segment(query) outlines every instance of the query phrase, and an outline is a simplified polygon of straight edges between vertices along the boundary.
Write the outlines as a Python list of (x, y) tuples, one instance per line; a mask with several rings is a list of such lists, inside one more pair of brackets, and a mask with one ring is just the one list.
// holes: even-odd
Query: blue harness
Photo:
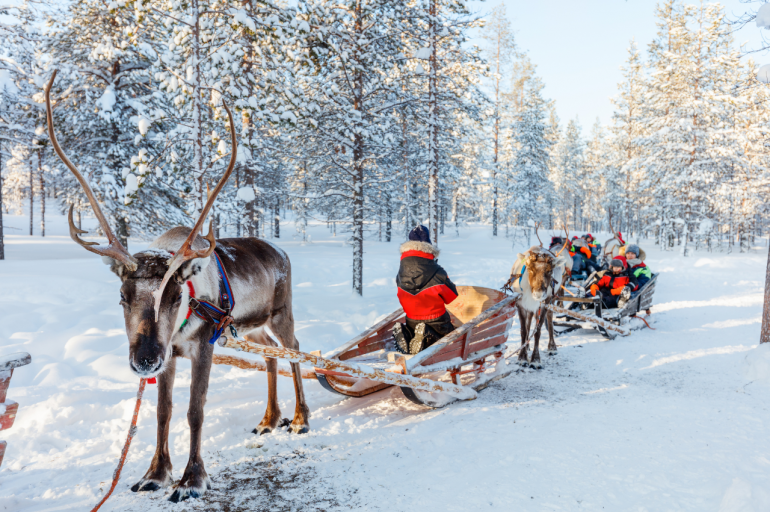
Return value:
[(189, 306), (193, 313), (199, 318), (207, 322), (215, 325), (215, 331), (209, 343), (214, 344), (221, 336), (225, 329), (229, 326), (234, 330), (230, 324), (234, 321), (231, 312), (235, 305), (235, 301), (227, 274), (216, 251), (212, 254), (217, 265), (219, 280), (220, 304), (225, 308), (223, 309), (207, 301), (201, 300), (191, 297), (189, 301)]

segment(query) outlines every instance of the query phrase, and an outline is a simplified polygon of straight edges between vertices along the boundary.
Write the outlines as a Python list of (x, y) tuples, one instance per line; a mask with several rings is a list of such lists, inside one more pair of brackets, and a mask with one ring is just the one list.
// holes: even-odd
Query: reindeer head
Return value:
[[(565, 225), (565, 232), (567, 236), (567, 242), (563, 242), (562, 248), (557, 253), (544, 249), (538, 233), (539, 223), (535, 228), (535, 234), (540, 242), (540, 246), (533, 246), (526, 254), (524, 261), (527, 270), (528, 280), (533, 298), (538, 301), (544, 301), (548, 296), (548, 290), (553, 281), (554, 270), (557, 265), (557, 259), (568, 245), (569, 235)], [(552, 246), (553, 242), (556, 237), (552, 237)]]
[(554, 269), (556, 265), (556, 257), (549, 251), (545, 250), (541, 247), (534, 246), (528, 252), (525, 258), (525, 263), (527, 270), (528, 280), (533, 298), (538, 301), (544, 300), (548, 295), (548, 289), (552, 282)]
[(50, 91), (56, 75), (54, 71), (45, 89), (46, 108), (49, 137), (57, 154), (80, 183), (108, 241), (106, 246), (80, 239), (79, 235), (86, 232), (73, 225), (73, 206), (70, 207), (68, 219), (71, 238), (87, 250), (101, 256), (103, 260), (121, 280), (120, 303), (123, 307), (127, 334), (129, 341), (129, 361), (131, 369), (140, 377), (147, 378), (162, 372), (171, 354), (171, 338), (178, 328), (176, 324), (185, 291), (182, 285), (207, 265), (216, 245), (211, 223), (205, 240), (197, 236), (214, 201), (232, 172), (236, 161), (237, 140), (232, 114), (223, 100), (223, 105), (228, 115), (232, 141), (232, 151), (229, 165), (216, 187), (209, 195), (208, 200), (189, 235), (173, 255), (165, 251), (151, 250), (131, 255), (113, 233), (88, 183), (62, 150), (54, 133)]

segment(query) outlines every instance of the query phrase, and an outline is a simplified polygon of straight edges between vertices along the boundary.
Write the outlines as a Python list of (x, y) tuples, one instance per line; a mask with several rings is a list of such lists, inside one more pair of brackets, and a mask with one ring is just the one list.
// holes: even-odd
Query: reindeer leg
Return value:
[(157, 412), (157, 440), (155, 454), (148, 470), (141, 480), (131, 487), (132, 492), (143, 491), (154, 491), (169, 486), (172, 481), (172, 467), (168, 445), (169, 426), (172, 415), (172, 395), (176, 366), (176, 357), (171, 357), (167, 364), (166, 369), (157, 378), (158, 399)]
[[(288, 424), (288, 419), (282, 419), (277, 396), (277, 360), (273, 358), (265, 358), (267, 368), (268, 380), (268, 400), (264, 417), (252, 433), (260, 435), (269, 433), (278, 428), (284, 424)], [(276, 346), (275, 342), (266, 335), (262, 327), (246, 335), (245, 338), (252, 342), (267, 346)]]
[[(309, 432), (309, 424), (308, 419), (310, 416), (309, 408), (306, 402), (299, 363), (291, 363), (293, 377), (295, 389), (296, 406), (295, 407), (295, 416), (289, 428), (290, 432), (301, 434)], [(298, 341), (296, 345), (298, 351)]]
[[(291, 363), (295, 392), (296, 404), (294, 417), (289, 427), (289, 432), (301, 434), (309, 431), (309, 426), (308, 419), (310, 415), (304, 394), (299, 363)], [(281, 310), (274, 312), (270, 320), (271, 329), (284, 347), (299, 351), (299, 344), (294, 335), (294, 324), (292, 312), (290, 306), (284, 306)]]
[(538, 316), (535, 328), (534, 337), (534, 346), (530, 362), (530, 365), (532, 368), (541, 369), (542, 365), (540, 359), (539, 348), (539, 344), (541, 333), (543, 323), (546, 317), (545, 311), (541, 306), (540, 313)]
[(528, 363), (528, 328), (531, 314), (523, 309), (524, 308), (518, 307), (521, 336), (522, 341), (517, 363), (522, 366), (526, 366)]
[(197, 353), (193, 354), (191, 358), (192, 368), (192, 381), (190, 389), (190, 399), (188, 413), (188, 423), (190, 427), (190, 450), (188, 462), (183, 475), (181, 479), (169, 500), (174, 503), (191, 498), (197, 498), (203, 495), (207, 489), (211, 488), (210, 480), (204, 467), (204, 463), (201, 456), (201, 437), (204, 418), (204, 408), (208, 388), (213, 352), (213, 346), (208, 343), (205, 338), (199, 342)]
[(555, 341), (554, 333), (553, 316), (553, 312), (550, 310), (548, 310), (546, 319), (549, 337), (549, 342), (547, 351), (548, 355), (552, 356), (557, 354), (557, 347)]

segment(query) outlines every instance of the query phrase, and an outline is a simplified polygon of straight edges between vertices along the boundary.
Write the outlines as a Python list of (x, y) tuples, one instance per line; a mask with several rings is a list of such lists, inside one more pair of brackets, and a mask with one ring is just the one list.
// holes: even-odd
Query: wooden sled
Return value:
[[(404, 355), (396, 352), (392, 329), (395, 323), (405, 321), (404, 309), (399, 309), (340, 347), (324, 355), (325, 359), (362, 365), (387, 372), (452, 384), (479, 391), (495, 381), (506, 376), (511, 372), (504, 358), (507, 339), (516, 309), (516, 304), (519, 294), (508, 296), (496, 290), (481, 287), (459, 286), (457, 299), (446, 307), (457, 329), (417, 355)], [(320, 384), (329, 391), (351, 397), (362, 397), (389, 387), (393, 384), (376, 379), (363, 378), (344, 372), (315, 367), (315, 375)], [(435, 393), (412, 386), (400, 386), (404, 395), (413, 402), (431, 407), (440, 407), (457, 399), (442, 393)]]
[[(654, 293), (657, 280), (659, 274), (653, 274), (651, 279), (629, 300), (623, 308), (604, 309), (599, 297), (579, 297), (565, 296), (561, 300), (572, 303), (569, 308), (554, 306), (549, 308), (557, 314), (570, 317), (566, 320), (559, 320), (555, 318), (554, 324), (555, 328), (554, 334), (557, 336), (583, 328), (586, 323), (597, 329), (605, 338), (614, 339), (618, 334), (626, 336), (633, 330), (649, 327), (648, 320), (650, 319)], [(647, 315), (643, 317), (638, 316), (639, 311), (644, 311)]]

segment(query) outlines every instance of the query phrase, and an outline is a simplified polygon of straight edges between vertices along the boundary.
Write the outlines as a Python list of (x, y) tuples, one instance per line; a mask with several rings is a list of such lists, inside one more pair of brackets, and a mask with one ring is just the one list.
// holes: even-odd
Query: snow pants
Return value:
[(406, 328), (404, 333), (408, 338), (407, 342), (413, 337), (416, 326), (420, 323), (424, 323), (426, 327), (423, 347), (426, 348), (453, 331), (455, 328), (451, 322), (450, 314), (446, 311), (442, 316), (431, 320), (416, 320), (406, 317)]

